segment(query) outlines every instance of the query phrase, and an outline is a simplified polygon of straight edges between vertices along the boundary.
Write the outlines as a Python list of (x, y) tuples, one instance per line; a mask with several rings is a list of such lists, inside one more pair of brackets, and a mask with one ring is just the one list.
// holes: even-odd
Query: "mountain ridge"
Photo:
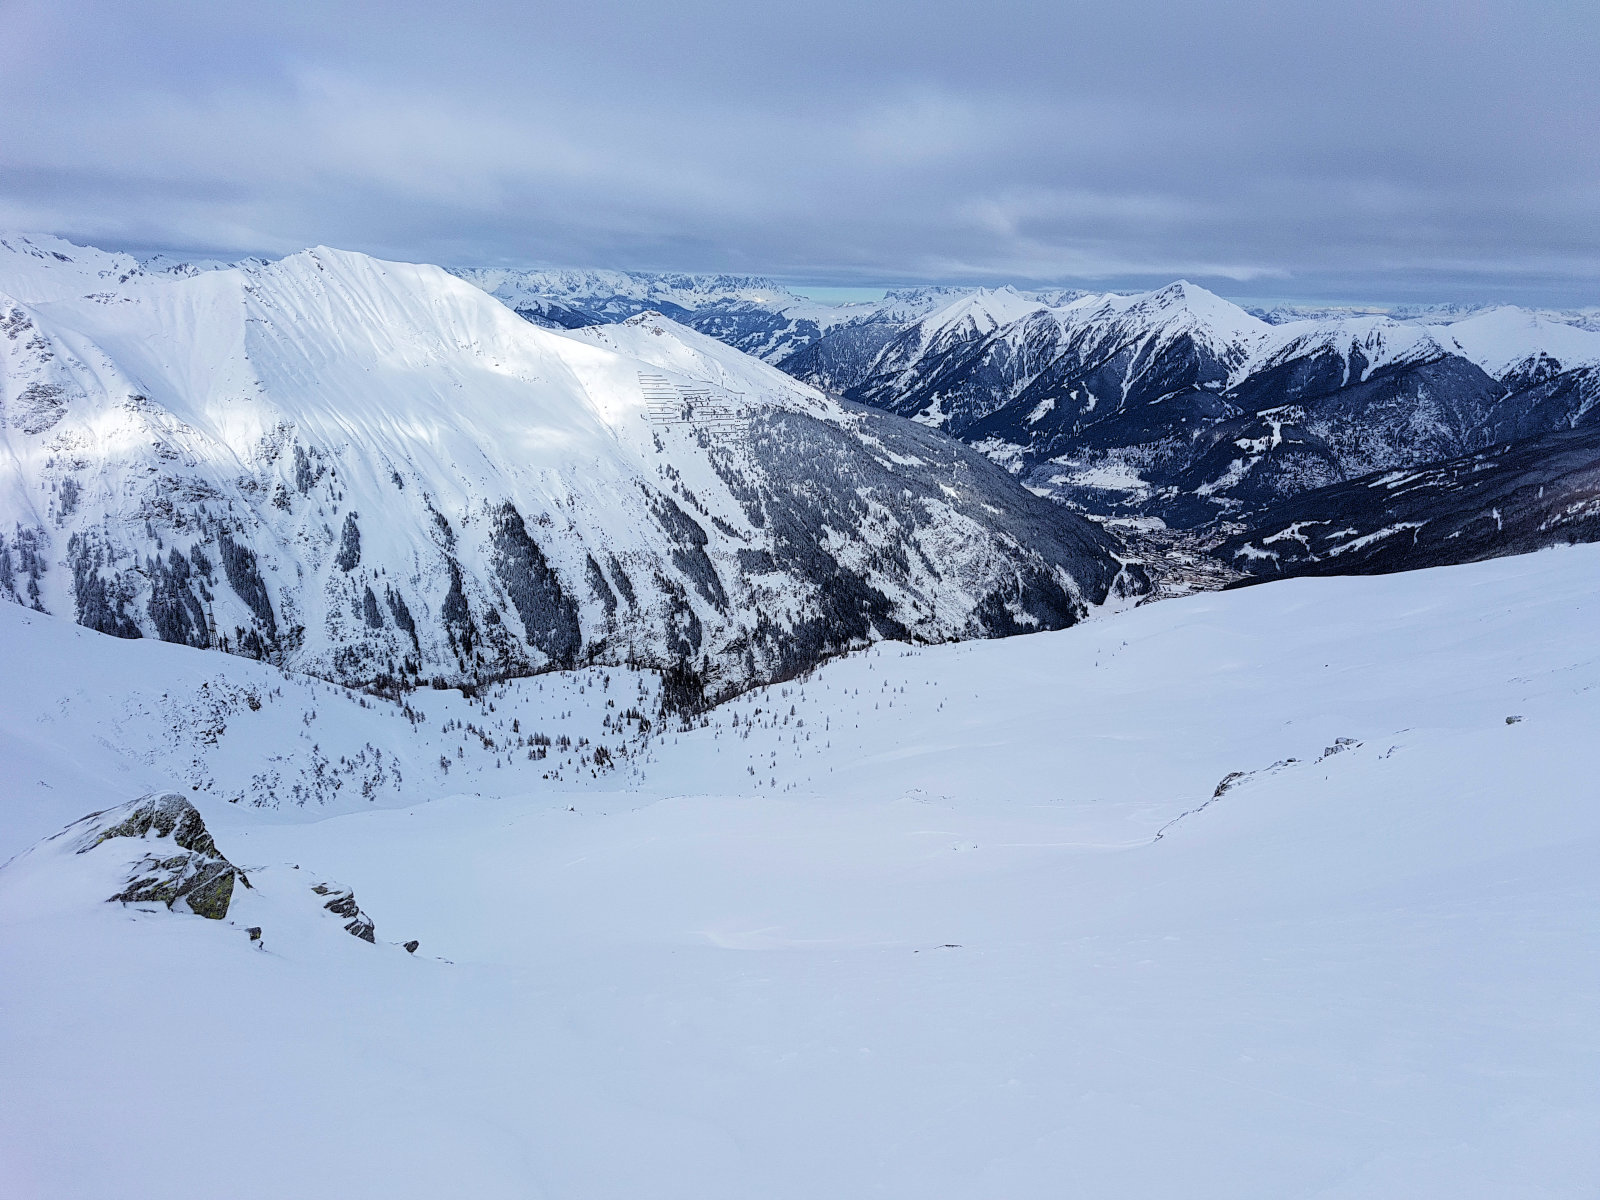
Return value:
[[(1587, 424), (1600, 400), (1600, 337), (1590, 311), (1553, 312), (1500, 305), (1448, 305), (1366, 309), (1245, 309), (1183, 279), (1141, 294), (937, 286), (891, 290), (881, 301), (834, 306), (808, 301), (763, 276), (495, 268), (451, 272), (499, 298), (530, 323), (570, 333), (604, 327), (652, 314), (760, 358), (821, 391), (952, 434), (977, 449), (1033, 492), (1097, 519), (1159, 521), (1171, 531), (1142, 545), (1158, 552), (1163, 539), (1196, 551), (1265, 521), (1309, 491), (1331, 504), (1360, 494), (1327, 489), (1374, 472), (1417, 468)], [(22, 290), (49, 302), (71, 293), (139, 290), (218, 269), (217, 263), (105, 255), (55, 240), (11, 239), (3, 248), (32, 256)], [(25, 424), (48, 419), (33, 395), (13, 402)]]
[(1037, 499), (960, 445), (865, 409), (848, 408), (757, 360), (654, 315), (573, 335), (538, 329), (473, 285), (441, 270), (317, 247), (271, 264), (155, 278), (132, 273), (118, 286), (77, 296), (84, 279), (110, 283), (103, 260), (29, 262), (63, 269), (51, 300), (2, 302), (6, 463), (0, 479), (0, 591), (103, 631), (238, 651), (357, 686), (466, 685), (588, 661), (675, 669), (697, 689), (722, 694), (803, 670), (827, 655), (886, 636), (934, 641), (1072, 624), (1117, 587), (1136, 587), (1106, 533)]

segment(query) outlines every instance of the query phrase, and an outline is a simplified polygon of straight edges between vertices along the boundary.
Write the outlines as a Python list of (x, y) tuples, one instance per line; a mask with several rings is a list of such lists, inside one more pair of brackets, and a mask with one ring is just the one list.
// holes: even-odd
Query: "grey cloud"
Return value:
[(468, 263), (542, 262), (651, 268), (756, 270), (820, 284), (902, 283), (928, 278), (1137, 285), (1182, 274), (1259, 295), (1600, 303), (1600, 83), (1590, 61), (1600, 38), (1600, 10), (1590, 5), (1462, 0), (1082, 4), (816, 3), (803, 6), (612, 4), (110, 4), (29, 0), (9, 6), (0, 60), (9, 103), (0, 151), (0, 222), (111, 244), (275, 253), (322, 241), (391, 256)]

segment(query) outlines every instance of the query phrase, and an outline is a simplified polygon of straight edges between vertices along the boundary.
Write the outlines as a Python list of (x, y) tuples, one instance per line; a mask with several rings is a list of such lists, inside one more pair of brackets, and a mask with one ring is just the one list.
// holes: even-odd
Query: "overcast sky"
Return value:
[(474, 265), (548, 264), (761, 272), (799, 283), (853, 287), (929, 280), (1139, 286), (1185, 276), (1237, 297), (1394, 301), (1491, 299), (1600, 305), (1600, 4), (1592, 0), (1418, 0), (957, 3), (869, 0), (712, 4), (695, 1), (455, 3), (0, 0), (0, 226), (116, 247), (280, 254), (321, 242), (396, 258)]

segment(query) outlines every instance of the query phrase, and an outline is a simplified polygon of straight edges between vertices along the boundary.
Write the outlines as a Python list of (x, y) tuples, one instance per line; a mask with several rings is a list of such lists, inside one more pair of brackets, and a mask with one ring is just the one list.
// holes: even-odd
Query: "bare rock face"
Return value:
[[(353, 937), (375, 944), (375, 924), (358, 904), (353, 889), (332, 881), (263, 868), (258, 887), (221, 853), (195, 806), (181, 793), (149, 794), (116, 807), (90, 814), (0, 866), (5, 886), (21, 895), (30, 892), (45, 904), (89, 909), (108, 902), (145, 906), (160, 905), (171, 911), (221, 921), (230, 917), (255, 945), (264, 944), (266, 922), (253, 923), (257, 914), (294, 913), (312, 901)], [(236, 883), (253, 892), (248, 902), (233, 907)], [(292, 917), (287, 929), (301, 923)]]
[(173, 910), (186, 910), (215, 921), (225, 917), (232, 899), (236, 878), (250, 886), (241, 873), (219, 852), (196, 808), (178, 793), (144, 796), (127, 804), (82, 818), (61, 835), (73, 837), (77, 855), (93, 853), (112, 840), (125, 839), (147, 843), (148, 850), (129, 866), (124, 888), (106, 899), (126, 903), (160, 903)]
[(370, 943), (375, 942), (375, 927), (373, 921), (359, 908), (352, 890), (333, 883), (319, 882), (310, 889), (320, 897), (324, 897), (324, 908), (338, 917), (346, 919), (344, 927), (352, 935)]

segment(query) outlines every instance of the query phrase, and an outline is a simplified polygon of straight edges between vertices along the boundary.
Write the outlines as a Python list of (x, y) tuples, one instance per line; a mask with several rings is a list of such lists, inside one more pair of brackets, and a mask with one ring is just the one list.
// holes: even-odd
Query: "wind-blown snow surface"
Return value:
[[(0, 868), (0, 1152), (9, 1196), (58, 1198), (189, 1194), (223, 1185), (231, 1195), (689, 1197), (1560, 1197), (1587, 1195), (1600, 1175), (1600, 876), (1600, 811), (1592, 785), (1600, 768), (1600, 547), (1374, 578), (1296, 580), (1142, 607), (1054, 634), (915, 650), (887, 644), (716, 710), (694, 731), (657, 731), (630, 786), (542, 781), (538, 763), (483, 771), (462, 795), (314, 820), (193, 794), (222, 850), (255, 884), (222, 923), (41, 892)], [(5, 759), (41, 781), (24, 831), (7, 816), (0, 854), (159, 782), (159, 753), (124, 778), (95, 737), (119, 711), (102, 638), (12, 609), (7, 647), (44, 637), (59, 676), (93, 681), (79, 699), (8, 688)], [(166, 645), (118, 643), (131, 689), (175, 691), (195, 663), (247, 674), (271, 668)], [(368, 946), (303, 902), (303, 876), (353, 886), (378, 935)], [(503, 716), (440, 694), (470, 720)]]

